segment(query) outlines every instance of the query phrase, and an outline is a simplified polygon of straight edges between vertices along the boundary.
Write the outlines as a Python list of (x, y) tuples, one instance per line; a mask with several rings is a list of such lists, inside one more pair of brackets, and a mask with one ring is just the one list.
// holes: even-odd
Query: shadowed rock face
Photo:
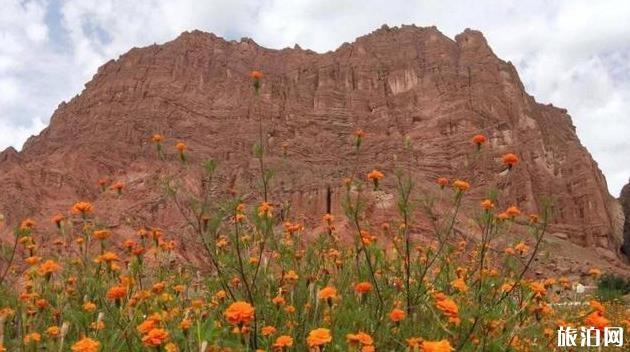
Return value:
[(629, 183), (623, 187), (619, 198), (622, 205), (623, 210), (625, 218), (624, 226), (623, 235), (624, 242), (623, 243), (622, 252), (628, 257), (630, 257), (630, 179)]
[[(567, 110), (538, 103), (526, 93), (513, 65), (496, 57), (479, 31), (467, 30), (450, 40), (436, 29), (411, 26), (392, 28), (384, 27), (328, 53), (320, 54), (299, 48), (274, 50), (261, 47), (251, 40), (228, 41), (200, 31), (188, 32), (165, 44), (134, 49), (102, 66), (80, 95), (58, 107), (48, 128), (28, 141), (20, 153), (8, 149), (0, 154), (0, 211), (13, 223), (26, 216), (47, 217), (81, 199), (93, 201), (109, 223), (132, 228), (141, 224), (164, 225), (179, 219), (163, 200), (158, 184), (158, 172), (175, 172), (192, 181), (199, 176), (196, 167), (183, 170), (177, 163), (173, 145), (179, 140), (187, 142), (192, 165), (210, 157), (220, 162), (219, 185), (230, 187), (251, 198), (255, 193), (257, 165), (250, 151), (258, 136), (258, 117), (263, 118), (268, 164), (278, 172), (271, 189), (274, 200), (289, 198), (302, 216), (320, 219), (325, 210), (327, 185), (333, 185), (333, 211), (339, 212), (339, 181), (352, 172), (354, 158), (350, 141), (352, 131), (359, 126), (367, 133), (359, 171), (363, 174), (376, 167), (393, 177), (395, 166), (409, 169), (420, 187), (431, 188), (437, 176), (466, 178), (473, 184), (473, 196), (481, 198), (490, 187), (502, 191), (502, 208), (514, 203), (529, 212), (539, 212), (544, 198), (552, 198), (555, 212), (554, 233), (564, 233), (573, 243), (617, 253), (622, 241), (616, 200), (609, 195), (604, 177), (586, 149), (579, 142)], [(103, 176), (123, 180), (128, 185), (122, 197), (100, 192), (95, 180)], [(159, 162), (149, 137), (158, 132), (168, 137), (165, 146), (173, 162)], [(501, 176), (500, 155), (509, 152), (518, 154), (522, 162), (507, 176)], [(259, 104), (255, 104), (248, 72), (253, 69), (265, 71)], [(475, 156), (470, 140), (476, 133), (484, 133), (489, 139), (485, 153)], [(391, 193), (395, 178), (387, 177), (383, 189)], [(411, 151), (403, 149), (405, 137), (412, 141)]]

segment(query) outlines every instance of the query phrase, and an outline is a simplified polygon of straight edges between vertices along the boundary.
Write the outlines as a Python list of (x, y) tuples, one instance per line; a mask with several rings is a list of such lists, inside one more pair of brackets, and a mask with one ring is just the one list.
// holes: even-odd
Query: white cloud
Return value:
[(123, 0), (0, 0), (0, 127), (2, 131), (0, 148), (9, 145), (20, 146), (30, 133), (37, 133), (59, 102), (78, 93), (100, 65), (134, 47), (171, 40), (184, 30), (201, 29), (232, 39), (249, 36), (265, 47), (282, 48), (299, 43), (302, 47), (324, 52), (377, 28), (384, 23), (394, 25), (415, 23), (420, 26), (434, 25), (451, 37), (469, 27), (481, 30), (498, 56), (515, 64), (528, 91), (540, 101), (567, 108), (577, 127), (578, 134), (606, 174), (612, 193), (617, 194), (630, 175), (630, 120), (627, 116), (630, 106), (630, 3), (623, 0), (597, 1), (578, 0), (492, 1), (391, 0), (387, 1), (319, 0), (226, 0), (222, 1), (168, 0), (127, 1)]

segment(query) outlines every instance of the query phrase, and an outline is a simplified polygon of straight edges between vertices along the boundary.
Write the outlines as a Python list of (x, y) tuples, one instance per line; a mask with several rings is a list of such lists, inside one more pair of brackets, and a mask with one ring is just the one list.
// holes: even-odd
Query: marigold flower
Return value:
[(363, 332), (359, 332), (356, 334), (347, 334), (346, 337), (348, 344), (372, 345), (374, 341), (372, 337), (368, 334)]
[(155, 143), (161, 143), (164, 139), (164, 137), (160, 134), (154, 134), (151, 139)]
[(88, 312), (92, 312), (96, 310), (96, 304), (92, 302), (85, 302), (82, 307), (84, 311)]
[(273, 215), (273, 207), (270, 203), (266, 202), (262, 202), (260, 206), (258, 208), (258, 216), (260, 217), (264, 217), (271, 218)]
[(507, 214), (512, 218), (517, 216), (521, 214), (521, 211), (515, 206), (511, 206), (507, 208), (505, 212)]
[(61, 329), (57, 326), (51, 326), (46, 329), (46, 334), (51, 337), (56, 337), (60, 335)]
[(293, 283), (297, 281), (299, 277), (297, 273), (293, 270), (289, 270), (284, 274), (283, 279), (289, 283)]
[(275, 341), (273, 345), (274, 348), (278, 349), (282, 349), (290, 347), (294, 346), (293, 345), (293, 339), (291, 336), (283, 335), (278, 337)]
[(186, 144), (182, 142), (178, 142), (175, 146), (176, 150), (177, 150), (181, 153), (183, 153), (187, 148)]
[(372, 291), (372, 284), (368, 282), (358, 282), (354, 287), (354, 291), (358, 294), (366, 294)]
[(461, 292), (463, 292), (463, 293), (468, 291), (468, 287), (464, 280), (461, 278), (457, 278), (451, 282), (451, 286)]
[(332, 337), (329, 329), (323, 328), (316, 328), (318, 329), (311, 330), (307, 339), (307, 343), (311, 348), (315, 347), (319, 347), (331, 342), (332, 341)]
[(100, 347), (100, 343), (97, 341), (93, 339), (86, 337), (85, 337), (73, 344), (71, 348), (72, 352), (96, 352), (98, 351)]
[(111, 287), (106, 294), (106, 298), (110, 300), (120, 300), (126, 296), (127, 294), (127, 289), (126, 287), (121, 285)]
[(507, 153), (509, 154), (505, 154), (502, 158), (503, 163), (507, 165), (509, 169), (510, 169), (519, 162), (519, 159), (515, 154), (511, 153)]
[(395, 308), (390, 312), (389, 316), (389, 319), (393, 322), (397, 323), (405, 319), (406, 316), (406, 312), (400, 309), (396, 308)]
[(510, 218), (510, 215), (508, 213), (504, 212), (501, 213), (497, 215), (497, 219), (502, 220), (502, 221), (506, 220)]
[(78, 202), (73, 205), (72, 210), (73, 213), (78, 214), (85, 215), (92, 212), (93, 211), (93, 207), (91, 203), (87, 202)]
[(125, 187), (125, 183), (121, 181), (116, 181), (111, 187), (111, 189), (116, 191), (116, 192), (120, 194), (124, 188)]
[(272, 303), (273, 303), (278, 306), (282, 305), (286, 303), (286, 301), (284, 297), (280, 295), (278, 295), (271, 299)]
[(254, 307), (250, 304), (246, 302), (242, 301), (238, 301), (233, 303), (228, 307), (224, 313), (225, 318), (234, 325), (246, 325), (253, 320), (254, 316)]
[(20, 225), (20, 230), (24, 231), (28, 230), (32, 230), (33, 227), (35, 227), (36, 223), (35, 221), (29, 218), (23, 220)]
[(470, 188), (470, 184), (468, 182), (461, 180), (455, 180), (453, 183), (453, 187), (462, 192), (466, 191)]
[(24, 336), (24, 340), (23, 338), (25, 344), (35, 343), (35, 344), (40, 342), (41, 340), (41, 336), (39, 333), (35, 332), (31, 333), (30, 333)]
[(592, 308), (596, 311), (603, 313), (605, 312), (605, 308), (599, 301), (595, 300), (591, 300), (589, 303), (590, 307)]
[(369, 172), (367, 176), (368, 180), (371, 180), (374, 184), (375, 189), (379, 188), (378, 187), (379, 181), (383, 179), (384, 178), (384, 174), (381, 172), (375, 169), (370, 172)]
[(544, 283), (538, 282), (533, 282), (528, 285), (534, 294), (535, 297), (541, 297), (545, 295), (546, 293), (546, 289), (544, 285)]
[(437, 178), (436, 182), (442, 189), (448, 185), (449, 184), (449, 180), (447, 178), (443, 177), (438, 177), (440, 178)]
[(165, 330), (161, 328), (154, 328), (147, 333), (142, 339), (143, 345), (150, 347), (155, 347), (159, 346), (165, 342), (169, 338), (169, 333)]
[(443, 298), (445, 299), (441, 299), (436, 302), (436, 307), (445, 315), (449, 317), (454, 318), (458, 316), (458, 307), (456, 303), (451, 299), (449, 298)]
[(41, 276), (48, 276), (61, 270), (62, 267), (56, 262), (52, 260), (48, 260), (43, 263), (40, 266), (37, 271)]
[(365, 135), (365, 133), (361, 128), (357, 128), (353, 133), (353, 134), (355, 137), (355, 144), (356, 148), (359, 148)]
[(107, 230), (97, 230), (93, 232), (93, 237), (96, 239), (100, 240), (104, 240), (110, 237), (111, 235), (111, 231)]
[(253, 81), (253, 86), (255, 90), (256, 94), (258, 94), (261, 86), (261, 80), (263, 76), (263, 73), (260, 71), (253, 70), (255, 71), (251, 71), (250, 76)]
[(321, 299), (325, 300), (334, 299), (337, 297), (337, 291), (336, 287), (328, 286), (323, 288), (318, 292), (318, 298)]
[(588, 315), (584, 320), (585, 325), (597, 328), (598, 330), (602, 330), (610, 324), (610, 321), (604, 317), (602, 312), (600, 311), (595, 311)]
[(494, 209), (494, 203), (489, 199), (485, 199), (480, 203), (482, 208), (483, 208), (486, 210), (491, 210), (493, 207)]
[(477, 145), (478, 150), (480, 148), (482, 147), (480, 146), (486, 142), (486, 138), (484, 135), (478, 134), (472, 138), (472, 142)]
[(102, 254), (98, 256), (97, 257), (94, 261), (97, 263), (103, 263), (101, 262), (110, 263), (117, 261), (120, 259), (116, 253), (109, 251), (107, 251)]
[(141, 334), (146, 334), (150, 331), (155, 328), (158, 322), (158, 321), (148, 318), (141, 323), (136, 327), (137, 331)]
[(52, 222), (58, 227), (60, 227), (61, 222), (65, 219), (64, 215), (62, 214), (55, 214), (51, 219)]
[(522, 255), (523, 254), (528, 252), (529, 250), (529, 246), (523, 242), (522, 241), (520, 242), (514, 246), (514, 250), (520, 254)]
[(439, 341), (423, 341), (422, 344), (422, 351), (425, 352), (450, 352), (454, 350), (454, 348), (453, 348), (448, 340), (443, 340)]
[(262, 336), (267, 336), (275, 334), (277, 330), (274, 326), (265, 326), (261, 328), (261, 332)]

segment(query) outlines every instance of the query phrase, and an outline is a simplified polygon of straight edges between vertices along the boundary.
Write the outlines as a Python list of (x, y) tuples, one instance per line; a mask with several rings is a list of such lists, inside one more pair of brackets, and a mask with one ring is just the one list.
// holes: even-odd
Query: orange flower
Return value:
[(124, 182), (120, 181), (116, 181), (111, 187), (111, 189), (116, 191), (120, 194), (125, 186)]
[(449, 181), (447, 178), (443, 177), (438, 177), (440, 178), (437, 178), (436, 182), (442, 189), (446, 186), (448, 185)]
[(24, 220), (23, 220), (20, 225), (20, 230), (24, 231), (29, 230), (31, 230), (36, 224), (37, 223), (33, 220), (28, 218)]
[(41, 276), (48, 276), (61, 270), (62, 267), (56, 262), (52, 260), (48, 260), (43, 263), (40, 266), (37, 271)]
[(30, 333), (23, 337), (25, 338), (23, 339), (25, 344), (35, 343), (36, 344), (40, 342), (41, 340), (41, 336), (39, 333), (36, 332)]
[(482, 147), (480, 146), (486, 142), (486, 138), (484, 135), (478, 134), (472, 138), (473, 143), (477, 145), (478, 149)]
[(85, 215), (92, 212), (93, 211), (93, 207), (91, 203), (87, 202), (78, 202), (73, 205), (72, 210), (73, 213), (78, 214)]
[(152, 137), (152, 141), (155, 143), (161, 143), (164, 139), (164, 137), (160, 134), (154, 134)]
[(51, 219), (52, 222), (58, 227), (59, 227), (61, 223), (65, 218), (63, 214), (55, 214)]
[(365, 135), (365, 133), (361, 128), (357, 128), (354, 132), (353, 135), (355, 136), (356, 142), (356, 148), (359, 148)]
[(111, 231), (107, 230), (97, 230), (93, 232), (93, 237), (96, 239), (100, 240), (104, 240), (110, 237), (111, 235)]
[(359, 282), (361, 283), (357, 283), (354, 287), (355, 292), (358, 294), (365, 294), (369, 293), (372, 289), (372, 287), (371, 283), (367, 282)]
[(396, 308), (395, 308), (390, 312), (389, 317), (391, 321), (397, 323), (405, 319), (406, 315), (406, 312), (400, 309)]
[(602, 330), (610, 324), (610, 321), (604, 317), (602, 312), (598, 311), (595, 311), (587, 316), (584, 321), (585, 325), (594, 327), (598, 329), (598, 330)]
[(82, 307), (84, 311), (88, 312), (92, 312), (96, 310), (96, 304), (95, 304), (92, 302), (85, 302)]
[(286, 282), (291, 283), (295, 283), (298, 279), (299, 277), (297, 273), (293, 270), (289, 270), (284, 274), (283, 278)]
[(456, 318), (458, 315), (458, 307), (455, 302), (451, 299), (448, 298), (444, 298), (437, 301), (436, 306), (442, 313), (448, 317), (452, 318)]
[(176, 150), (177, 150), (181, 153), (183, 153), (187, 148), (186, 144), (182, 142), (178, 142), (175, 146)]
[(261, 78), (263, 77), (263, 73), (260, 71), (252, 71), (250, 74), (251, 79), (252, 77), (253, 82), (253, 86), (255, 90), (256, 94), (258, 94), (261, 86)]
[(150, 347), (155, 347), (159, 346), (165, 342), (169, 338), (169, 334), (166, 330), (159, 328), (154, 328), (147, 333), (142, 339), (143, 345)]
[(71, 348), (72, 352), (96, 352), (98, 351), (100, 347), (100, 343), (97, 341), (87, 337), (85, 337), (73, 344)]
[(322, 346), (332, 341), (332, 337), (329, 329), (323, 328), (316, 328), (318, 329), (311, 330), (307, 339), (307, 344), (311, 347), (317, 347)]
[(455, 180), (453, 183), (453, 187), (457, 189), (462, 192), (466, 191), (470, 188), (470, 184), (468, 182), (461, 180)]
[(96, 263), (100, 263), (104, 262), (107, 263), (111, 263), (115, 261), (118, 261), (119, 259), (118, 255), (116, 253), (109, 251), (107, 251), (102, 254), (98, 256), (95, 260)]
[(503, 163), (507, 165), (509, 169), (510, 169), (519, 162), (519, 158), (514, 154), (513, 153), (509, 153), (507, 154), (506, 154), (502, 157)]
[(589, 303), (590, 306), (596, 311), (603, 313), (605, 312), (605, 308), (600, 302), (595, 300), (591, 300)]
[(510, 206), (512, 207), (508, 207), (505, 212), (507, 214), (512, 218), (517, 216), (521, 214), (521, 211), (515, 206)]
[(261, 71), (257, 71), (255, 70), (250, 72), (250, 77), (254, 80), (258, 80), (262, 78), (263, 77), (263, 73)]
[(451, 282), (451, 286), (461, 292), (463, 292), (463, 293), (468, 291), (468, 287), (464, 280), (461, 278), (457, 278)]
[(497, 215), (497, 219), (502, 220), (506, 220), (510, 218), (510, 215), (505, 212), (503, 212)]
[(422, 351), (425, 352), (450, 352), (454, 350), (454, 348), (453, 348), (448, 340), (443, 340), (439, 341), (423, 341), (422, 344)]
[(494, 203), (489, 199), (485, 199), (480, 203), (482, 208), (486, 209), (484, 210), (489, 210), (493, 208), (494, 207)]
[(246, 302), (242, 301), (238, 301), (233, 303), (228, 307), (224, 313), (224, 315), (228, 321), (234, 325), (245, 325), (252, 321), (254, 317), (255, 311), (254, 307), (250, 304)]
[(57, 326), (51, 326), (46, 329), (46, 331), (47, 335), (51, 337), (56, 337), (60, 335), (61, 329)]
[(374, 184), (375, 190), (376, 188), (377, 190), (379, 181), (383, 179), (384, 178), (384, 174), (381, 172), (375, 169), (370, 172), (369, 172), (367, 176), (368, 180), (371, 180)]
[(514, 250), (520, 254), (522, 255), (523, 254), (528, 252), (529, 250), (529, 246), (523, 242), (522, 241), (520, 242), (514, 246)]
[(283, 335), (278, 337), (273, 345), (274, 349), (282, 349), (293, 346), (293, 339), (291, 336)]
[(319, 299), (328, 300), (335, 299), (337, 296), (337, 289), (331, 286), (328, 286), (323, 288), (319, 291), (318, 296)]
[(137, 331), (141, 334), (145, 334), (149, 333), (152, 329), (156, 328), (158, 321), (155, 320), (150, 318), (145, 319), (142, 323), (137, 326)]
[(266, 202), (262, 202), (260, 206), (258, 208), (258, 216), (260, 217), (264, 217), (271, 218), (273, 215), (273, 207), (270, 203)]
[(265, 326), (261, 328), (261, 333), (263, 336), (267, 336), (275, 334), (277, 330), (274, 326)]
[(348, 344), (374, 345), (373, 344), (373, 338), (368, 334), (363, 332), (359, 332), (356, 334), (347, 334), (346, 337)]
[(117, 286), (112, 287), (108, 290), (106, 294), (106, 298), (110, 300), (119, 300), (125, 297), (127, 293), (127, 289), (126, 287), (121, 285), (117, 285)]
[(541, 297), (545, 295), (546, 293), (546, 289), (544, 285), (544, 283), (538, 282), (531, 282), (529, 286), (532, 291), (533, 292), (535, 297)]

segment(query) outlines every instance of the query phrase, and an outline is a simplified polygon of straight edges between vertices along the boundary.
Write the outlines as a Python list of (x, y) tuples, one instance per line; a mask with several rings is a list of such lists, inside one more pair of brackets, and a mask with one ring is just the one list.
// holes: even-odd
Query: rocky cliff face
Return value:
[[(180, 140), (188, 143), (193, 164), (209, 157), (218, 160), (221, 166), (220, 182), (251, 196), (258, 168), (250, 153), (258, 134), (258, 116), (263, 117), (269, 164), (278, 171), (271, 193), (288, 195), (304, 215), (324, 213), (325, 188), (332, 185), (334, 195), (342, 177), (351, 173), (352, 159), (350, 137), (353, 130), (361, 126), (367, 133), (361, 173), (376, 167), (392, 175), (395, 166), (409, 168), (420, 185), (430, 186), (437, 176), (464, 177), (472, 181), (478, 198), (490, 187), (503, 191), (504, 205), (515, 203), (529, 212), (539, 211), (543, 198), (552, 197), (556, 215), (553, 231), (581, 246), (617, 253), (622, 243), (614, 200), (608, 193), (604, 177), (586, 149), (581, 145), (566, 109), (540, 104), (526, 93), (513, 65), (496, 57), (479, 31), (467, 30), (452, 40), (435, 29), (411, 26), (392, 28), (384, 27), (324, 55), (300, 49), (271, 50), (259, 46), (251, 40), (226, 41), (211, 34), (194, 31), (165, 44), (134, 49), (102, 66), (80, 95), (59, 106), (46, 130), (28, 140), (21, 152), (10, 149), (0, 153), (0, 210), (11, 223), (25, 216), (46, 217), (82, 198), (95, 202), (112, 223), (132, 227), (142, 223), (167, 221), (170, 216), (157, 185), (157, 172), (175, 167), (158, 160), (149, 136), (156, 132), (167, 136), (166, 149), (173, 154), (173, 144)], [(125, 181), (128, 188), (121, 198), (100, 191), (94, 180), (104, 176)], [(523, 161), (510, 177), (501, 177), (500, 156), (507, 152), (516, 152)], [(471, 158), (471, 137), (480, 132), (489, 137), (488, 152), (481, 158)], [(255, 105), (248, 72), (254, 68), (265, 72), (259, 105)], [(403, 151), (405, 137), (412, 141), (412, 151)], [(181, 171), (188, 178), (196, 177), (195, 170)]]

